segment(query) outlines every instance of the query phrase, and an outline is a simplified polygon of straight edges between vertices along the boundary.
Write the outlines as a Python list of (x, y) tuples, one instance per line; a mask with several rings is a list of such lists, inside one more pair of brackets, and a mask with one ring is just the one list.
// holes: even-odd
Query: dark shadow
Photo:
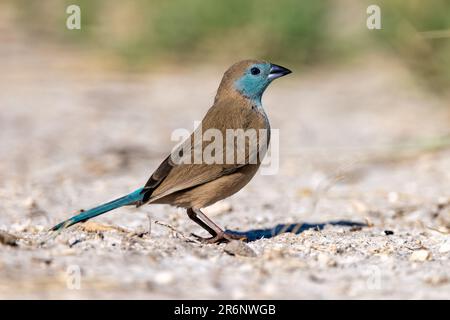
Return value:
[(271, 238), (283, 233), (287, 233), (288, 232), (298, 234), (302, 233), (306, 230), (311, 229), (321, 230), (327, 225), (337, 226), (356, 227), (360, 228), (368, 225), (364, 223), (344, 220), (340, 220), (338, 221), (334, 221), (322, 223), (304, 223), (284, 224), (280, 224), (272, 228), (264, 229), (257, 229), (245, 231), (226, 230), (226, 232), (235, 235), (240, 236), (250, 242), (264, 238)]

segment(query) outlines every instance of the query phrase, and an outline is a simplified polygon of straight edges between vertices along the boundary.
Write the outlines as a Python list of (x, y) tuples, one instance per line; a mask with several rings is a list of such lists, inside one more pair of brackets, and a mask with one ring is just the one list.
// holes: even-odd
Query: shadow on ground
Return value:
[(322, 230), (326, 225), (339, 226), (352, 227), (356, 227), (360, 228), (368, 225), (360, 222), (356, 222), (345, 220), (340, 220), (338, 221), (334, 221), (322, 223), (303, 223), (283, 224), (279, 224), (272, 228), (262, 229), (257, 229), (245, 231), (226, 230), (226, 232), (235, 235), (240, 236), (244, 239), (249, 242), (258, 240), (264, 238), (268, 239), (276, 236), (283, 233), (290, 233), (299, 234), (307, 230), (311, 229)]

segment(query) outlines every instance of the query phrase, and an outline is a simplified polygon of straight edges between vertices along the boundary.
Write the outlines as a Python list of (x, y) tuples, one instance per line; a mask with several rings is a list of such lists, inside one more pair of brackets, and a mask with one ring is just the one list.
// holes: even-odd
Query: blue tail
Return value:
[(107, 212), (123, 206), (132, 204), (137, 202), (143, 200), (144, 194), (142, 192), (143, 188), (140, 188), (131, 193), (127, 195), (112, 201), (83, 212), (64, 221), (58, 224), (49, 230), (54, 231), (58, 231), (69, 227), (80, 222), (86, 221), (92, 218)]

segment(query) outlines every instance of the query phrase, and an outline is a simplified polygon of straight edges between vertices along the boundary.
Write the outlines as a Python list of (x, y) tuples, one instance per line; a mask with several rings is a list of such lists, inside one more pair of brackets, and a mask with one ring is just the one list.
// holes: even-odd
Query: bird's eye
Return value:
[(252, 67), (250, 71), (252, 75), (258, 75), (260, 73), (260, 69), (256, 67)]

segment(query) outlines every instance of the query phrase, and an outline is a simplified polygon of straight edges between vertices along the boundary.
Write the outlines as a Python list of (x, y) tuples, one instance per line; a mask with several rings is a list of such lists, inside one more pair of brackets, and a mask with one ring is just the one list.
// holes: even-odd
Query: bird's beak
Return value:
[(288, 69), (281, 66), (275, 64), (271, 64), (271, 67), (268, 78), (271, 80), (273, 80), (279, 78), (288, 74), (292, 73), (292, 71)]

